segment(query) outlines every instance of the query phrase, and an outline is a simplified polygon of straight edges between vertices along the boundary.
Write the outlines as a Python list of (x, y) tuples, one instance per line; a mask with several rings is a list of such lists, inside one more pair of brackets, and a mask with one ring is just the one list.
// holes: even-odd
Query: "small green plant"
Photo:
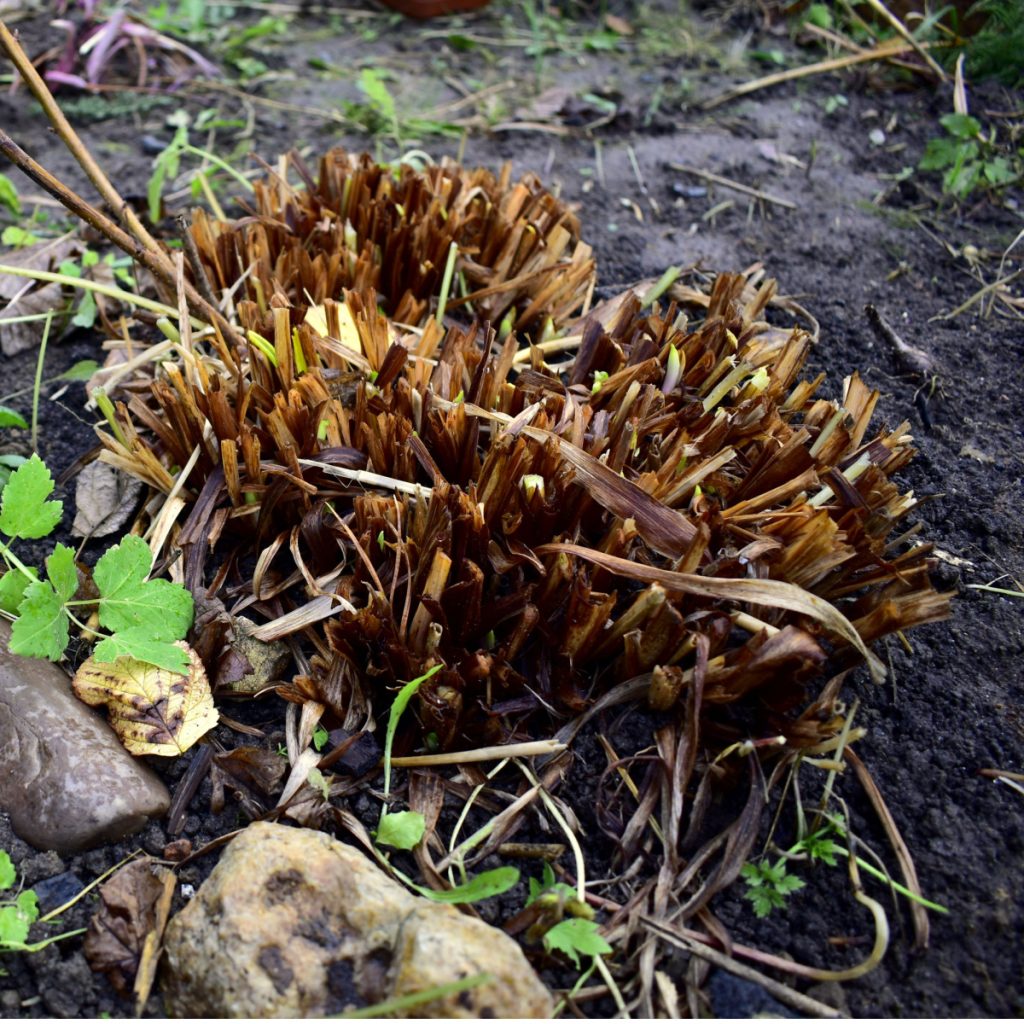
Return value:
[[(421, 841), (425, 833), (425, 821), (422, 814), (413, 811), (389, 812), (385, 803), (375, 835), (378, 859), (408, 886), (421, 895), (435, 902), (457, 904), (478, 902), (506, 892), (519, 881), (519, 870), (513, 866), (501, 867), (482, 872), (450, 890), (439, 891), (418, 885), (396, 868), (380, 850), (380, 845), (402, 850), (411, 850)], [(412, 698), (423, 684), (442, 668), (438, 663), (422, 675), (402, 686), (390, 708), (384, 748), (384, 794), (386, 800), (390, 793), (392, 748), (399, 721)]]
[(389, 73), (368, 66), (359, 73), (358, 86), (366, 98), (365, 102), (346, 102), (342, 104), (344, 116), (375, 136), (390, 136), (400, 150), (426, 136), (458, 137), (462, 133), (462, 129), (450, 123), (414, 116), (407, 116), (399, 108), (395, 98), (387, 84)]
[[(73, 278), (84, 278), (101, 265), (109, 269), (115, 280), (133, 290), (136, 286), (135, 278), (131, 272), (132, 260), (130, 256), (117, 256), (112, 252), (101, 258), (97, 251), (87, 248), (83, 252), (79, 261), (69, 260), (62, 261), (58, 269), (61, 274)], [(71, 321), (72, 325), (87, 329), (94, 326), (98, 313), (97, 303), (93, 292), (85, 290), (81, 294), (77, 309)]]
[(579, 969), (581, 956), (597, 958), (612, 952), (612, 947), (600, 934), (592, 909), (580, 899), (575, 887), (557, 881), (552, 867), (545, 862), (541, 879), (530, 878), (527, 906), (535, 905), (540, 913), (537, 924), (529, 934), (531, 938), (540, 933), (545, 948), (549, 953), (558, 952), (563, 954)]
[[(179, 674), (188, 671), (188, 655), (174, 643), (184, 637), (192, 623), (193, 601), (187, 589), (164, 579), (147, 579), (153, 563), (148, 545), (139, 537), (129, 536), (103, 554), (92, 571), (99, 598), (76, 599), (80, 581), (73, 549), (58, 542), (45, 561), (47, 579), (43, 580), (36, 568), (25, 565), (10, 548), (15, 539), (37, 540), (52, 534), (63, 514), (63, 502), (49, 499), (54, 489), (53, 477), (38, 455), (34, 455), (12, 472), (0, 497), (0, 556), (9, 569), (0, 579), (0, 610), (14, 618), (9, 650), (23, 656), (60, 660), (68, 643), (71, 623), (99, 640), (93, 652), (97, 661), (108, 664), (124, 654)], [(99, 624), (106, 632), (95, 631), (78, 618), (75, 612), (82, 606), (98, 606)]]
[(783, 908), (789, 895), (804, 887), (805, 883), (799, 878), (788, 873), (786, 857), (781, 857), (773, 864), (766, 860), (759, 862), (749, 862), (742, 867), (741, 874), (748, 887), (745, 896), (752, 904), (756, 916), (760, 918), (766, 917), (775, 909)]
[[(182, 157), (188, 155), (198, 157), (210, 166), (199, 169), (192, 180), (192, 192), (194, 199), (204, 194), (213, 207), (216, 216), (223, 217), (223, 213), (216, 205), (211, 177), (218, 170), (226, 173), (246, 191), (253, 192), (253, 186), (241, 173), (227, 161), (206, 149), (191, 144), (189, 136), (191, 120), (186, 112), (178, 111), (167, 120), (176, 130), (171, 141), (163, 151), (156, 156), (147, 189), (149, 219), (155, 223), (160, 220), (163, 212), (163, 193), (165, 184), (179, 174)], [(218, 120), (206, 111), (196, 119), (195, 126), (210, 128), (234, 124), (237, 122)]]
[(8, 899), (8, 891), (12, 889), (16, 880), (16, 871), (7, 851), (0, 850), (0, 952), (19, 952), (28, 953), (37, 952), (58, 940), (82, 933), (83, 929), (48, 938), (32, 944), (26, 942), (30, 929), (39, 919), (38, 899), (34, 889), (23, 889)]
[(962, 201), (978, 188), (996, 190), (1017, 182), (1021, 178), (1024, 149), (1005, 151), (997, 143), (994, 130), (986, 135), (979, 120), (968, 114), (956, 112), (944, 116), (939, 120), (947, 135), (943, 137), (931, 139), (918, 166), (919, 170), (943, 172), (943, 193)]
[(20, 216), (21, 212), (21, 204), (19, 194), (13, 182), (5, 175), (0, 172), (0, 206), (4, 207), (15, 216)]

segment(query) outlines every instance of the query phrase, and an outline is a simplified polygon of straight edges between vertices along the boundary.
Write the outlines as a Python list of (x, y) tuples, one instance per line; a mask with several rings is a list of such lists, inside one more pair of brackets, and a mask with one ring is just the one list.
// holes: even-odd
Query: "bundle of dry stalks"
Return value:
[[(569, 718), (620, 681), (649, 674), (648, 701), (661, 710), (694, 697), (727, 738), (735, 732), (717, 709), (742, 699), (795, 747), (815, 745), (834, 724), (793, 718), (829, 655), (851, 662), (879, 637), (945, 615), (948, 600), (930, 587), (924, 544), (902, 550), (892, 531), (915, 503), (889, 480), (914, 454), (906, 427), (869, 432), (876, 395), (854, 374), (838, 404), (813, 397), (818, 383), (798, 379), (813, 339), (805, 329), (773, 327), (766, 318), (776, 287), (759, 276), (721, 275), (708, 290), (676, 283), (667, 309), (644, 310), (632, 291), (571, 323), (592, 288), (593, 264), (573, 216), (532, 179), (516, 184), (452, 165), (397, 173), (336, 150), (325, 156), (316, 182), (294, 157), (258, 187), (252, 214), (230, 224), (197, 217), (193, 238), (216, 296), (232, 294), (250, 345), (230, 369), (196, 343), (184, 364), (164, 363), (148, 388), (119, 407), (122, 439), (102, 432), (105, 459), (183, 500), (189, 514), (176, 538), (186, 554), (185, 582), (197, 593), (241, 597), (273, 620), (262, 637), (301, 632), (316, 648), (311, 671), (281, 689), (291, 699), (316, 701), (349, 728), (386, 708), (394, 682), (443, 666), (417, 694), (418, 736), (433, 734), (443, 748), (525, 739), (534, 733), (536, 717)], [(539, 345), (521, 347), (519, 330), (539, 326), (579, 342), (566, 361), (549, 366)], [(463, 291), (442, 329), (432, 307), (452, 242)], [(183, 489), (172, 467), (193, 466)], [(492, 326), (510, 310), (503, 338)], [(287, 184), (293, 167), (303, 185)]]

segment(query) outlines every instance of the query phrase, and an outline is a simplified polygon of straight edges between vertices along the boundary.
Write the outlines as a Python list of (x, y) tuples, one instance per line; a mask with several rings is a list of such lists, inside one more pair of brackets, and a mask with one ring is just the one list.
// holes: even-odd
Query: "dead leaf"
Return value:
[(141, 481), (124, 473), (105, 463), (94, 461), (86, 466), (77, 477), (76, 488), (76, 513), (71, 533), (77, 537), (103, 537), (119, 531), (131, 519), (143, 487)]
[(91, 657), (79, 669), (73, 681), (73, 690), (78, 697), (90, 706), (106, 706), (110, 723), (127, 750), (135, 755), (179, 756), (217, 724), (218, 718), (205, 670), (196, 652), (182, 642), (177, 645), (188, 653), (190, 665), (189, 675), (180, 675), (128, 657), (122, 657), (111, 663), (98, 663)]
[(964, 443), (959, 452), (959, 457), (967, 457), (984, 464), (992, 464), (996, 461), (995, 457), (981, 450), (972, 444), (968, 443)]
[(173, 872), (165, 870), (162, 888), (153, 906), (152, 926), (145, 936), (137, 970), (133, 990), (135, 997), (135, 1013), (141, 1018), (154, 983), (162, 949), (161, 945), (168, 921), (176, 884), (176, 877)]
[(225, 786), (235, 792), (237, 798), (249, 816), (254, 818), (264, 814), (272, 802), (271, 797), (280, 785), (288, 766), (287, 761), (271, 751), (253, 746), (244, 746), (214, 756), (211, 772), (212, 791), (211, 798), (211, 809), (216, 813), (223, 809)]
[(634, 29), (631, 23), (622, 17), (611, 13), (607, 13), (604, 19), (606, 27), (613, 32), (622, 36), (632, 36), (634, 33)]
[(149, 857), (128, 864), (119, 870), (99, 890), (101, 905), (92, 918), (83, 946), (83, 952), (94, 973), (106, 973), (117, 992), (127, 997), (131, 991), (148, 936), (153, 930), (157, 920), (157, 906), (165, 891), (165, 879), (172, 874)]
[[(55, 283), (42, 285), (30, 279), (9, 274), (0, 274), (0, 321), (58, 310), (66, 306), (61, 285)], [(0, 255), (0, 263), (25, 269), (51, 271), (63, 261), (78, 254), (81, 246), (66, 234), (60, 238), (38, 243)], [(42, 332), (42, 323), (37, 320), (19, 323), (0, 323), (0, 350), (6, 357), (37, 346)], [(55, 328), (62, 324), (59, 318)]]

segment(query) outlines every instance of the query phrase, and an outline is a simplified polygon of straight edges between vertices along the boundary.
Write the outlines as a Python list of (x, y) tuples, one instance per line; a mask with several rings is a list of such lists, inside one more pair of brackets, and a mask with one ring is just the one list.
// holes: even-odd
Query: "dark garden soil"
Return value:
[[(877, 422), (909, 421), (920, 453), (898, 482), (923, 500), (911, 518), (937, 547), (936, 583), (957, 593), (951, 621), (919, 629), (880, 650), (893, 670), (884, 685), (873, 685), (863, 669), (847, 685), (869, 734), (857, 744), (910, 847), (925, 895), (950, 909), (931, 916), (931, 948), (916, 954), (905, 903), (887, 903), (892, 931), (890, 951), (873, 974), (822, 996), (859, 1016), (1020, 1016), (1024, 1008), (1024, 797), (978, 772), (987, 768), (1024, 772), (1024, 602), (967, 585), (1024, 581), (1024, 320), (983, 302), (943, 320), (999, 272), (999, 259), (1024, 225), (1021, 191), (955, 206), (938, 202), (936, 176), (889, 177), (917, 163), (942, 114), (952, 109), (952, 90), (873, 70), (782, 85), (704, 114), (697, 101), (760, 72), (734, 62), (740, 51), (781, 49), (797, 63), (813, 59), (778, 35), (765, 35), (758, 20), (705, 23), (652, 6), (611, 5), (639, 31), (612, 51), (590, 50), (600, 17), (585, 9), (551, 51), (536, 57), (503, 42), (511, 24), (527, 35), (522, 10), (498, 3), (477, 15), (416, 26), (368, 6), (298, 17), (287, 40), (268, 39), (261, 56), (273, 72), (255, 93), (289, 105), (281, 109), (216, 90), (186, 89), (169, 105), (99, 121), (76, 115), (74, 123), (123, 193), (144, 197), (152, 159), (143, 142), (171, 139), (165, 119), (179, 101), (191, 114), (216, 106), (226, 117), (252, 117), (251, 151), (269, 161), (293, 145), (316, 153), (335, 143), (394, 155), (394, 145), (311, 113), (360, 99), (351, 70), (370, 60), (396, 74), (390, 86), (402, 110), (413, 116), (459, 99), (452, 82), (470, 91), (507, 82), (490, 97), (430, 117), (490, 116), (465, 138), (464, 163), (535, 171), (579, 207), (585, 239), (596, 247), (602, 296), (675, 264), (736, 272), (758, 261), (821, 322), (821, 339), (807, 372), (827, 371), (826, 398), (838, 394), (843, 378), (857, 369), (881, 394)], [(870, 920), (851, 898), (844, 870), (818, 868), (784, 909), (758, 921), (737, 885), (713, 905), (735, 940), (809, 964), (839, 967), (862, 959), (871, 943)], [(133, 1008), (87, 967), (78, 938), (31, 956), (4, 956), (0, 1008), (4, 1016), (131, 1017)], [(49, 909), (138, 847), (159, 856), (173, 837), (161, 821), (122, 843), (67, 858), (36, 851), (14, 836), (0, 814), (0, 843)], [(596, 781), (607, 761), (592, 735), (582, 737), (566, 798), (575, 808), (584, 830), (594, 879), (612, 875), (614, 849), (595, 819)], [(57, 475), (95, 444), (80, 384), (44, 408), (41, 453)], [(0, 99), (0, 124), (44, 165), (73, 185), (82, 177), (24, 92)], [(867, 325), (864, 304), (873, 303), (906, 342), (927, 351), (937, 363), (934, 382), (913, 376)], [(198, 847), (244, 822), (236, 805), (211, 815), (209, 781), (190, 804), (181, 834)], [(601, 727), (624, 755), (650, 745), (650, 721), (642, 712), (610, 712)], [(762, 1009), (758, 994), (713, 977), (706, 987), (713, 1014), (747, 1016)], [(887, 842), (857, 782), (839, 782), (855, 831), (884, 854)], [(263, 728), (272, 747), (283, 739), (283, 706), (274, 698), (231, 713)], [(1020, 113), (1021, 98), (992, 85), (970, 89), (971, 109)], [(51, 351), (51, 371), (96, 352), (95, 338), (78, 333)], [(759, 200), (675, 168), (675, 164), (723, 175), (794, 205)], [(498, 923), (522, 907), (525, 883), (481, 912)], [(31, 379), (36, 354), (27, 352), (3, 367), (10, 389)], [(44, 48), (47, 19), (40, 16), (18, 24), (30, 53)], [(173, 791), (195, 752), (155, 766)], [(217, 858), (213, 853), (182, 868), (181, 883), (198, 885)], [(85, 927), (96, 904), (93, 894), (64, 916), (66, 928)], [(459, 142), (408, 132), (433, 156), (454, 152)], [(349, 806), (369, 822), (378, 803), (362, 793)], [(685, 962), (664, 965), (682, 987)], [(215, 146), (230, 153), (235, 138), (224, 130)], [(1003, 274), (1020, 265), (1020, 248), (1011, 252)], [(571, 975), (555, 970), (547, 980), (572, 984)], [(310, 58), (336, 74), (309, 69)], [(155, 995), (148, 1012), (163, 1012)]]

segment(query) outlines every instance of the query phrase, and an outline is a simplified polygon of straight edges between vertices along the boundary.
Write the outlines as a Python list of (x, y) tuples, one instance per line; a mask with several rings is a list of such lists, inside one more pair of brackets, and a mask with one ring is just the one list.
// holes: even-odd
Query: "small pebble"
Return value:
[(677, 182), (672, 184), (672, 191), (674, 195), (687, 199), (695, 199), (707, 197), (707, 188), (702, 186), (688, 186)]

